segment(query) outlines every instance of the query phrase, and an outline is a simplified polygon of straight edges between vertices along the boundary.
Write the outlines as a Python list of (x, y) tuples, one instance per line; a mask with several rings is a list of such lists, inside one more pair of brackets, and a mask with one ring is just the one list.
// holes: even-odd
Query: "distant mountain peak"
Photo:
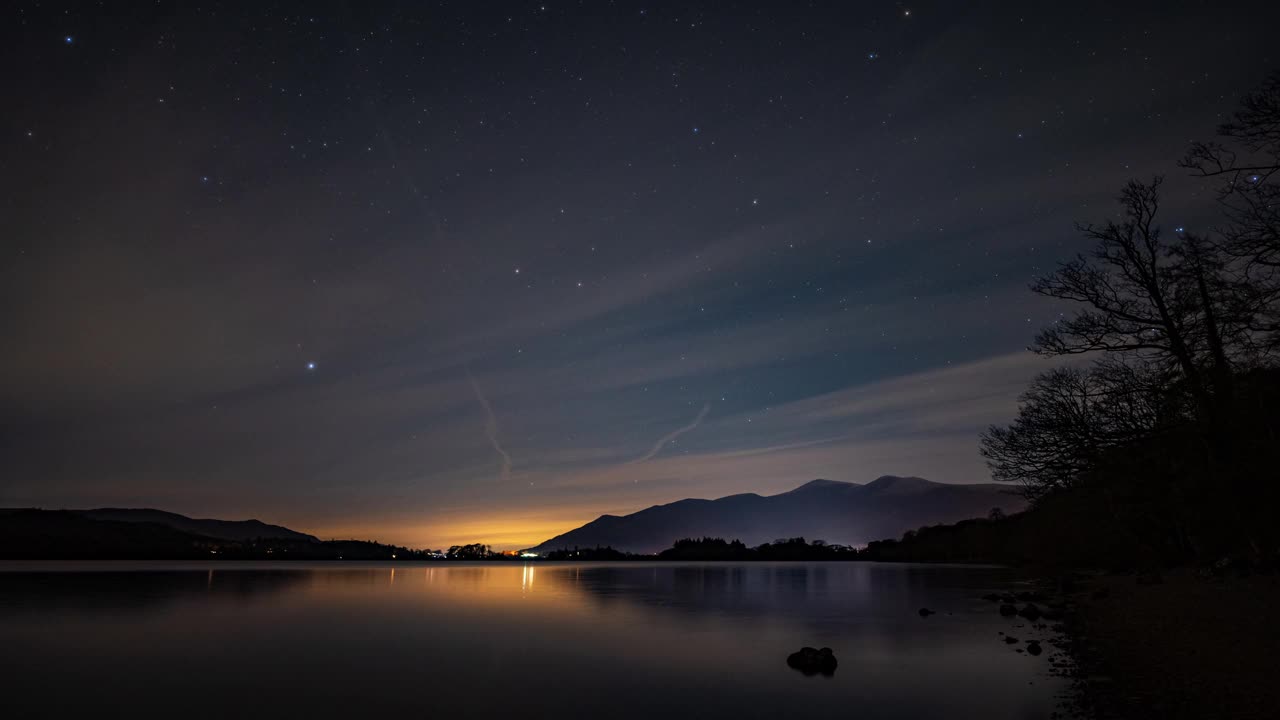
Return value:
[(836, 486), (848, 486), (853, 484), (851, 483), (818, 478), (810, 481), (796, 488), (794, 491), (809, 489), (826, 488)]
[(884, 491), (891, 490), (895, 491), (908, 490), (916, 490), (926, 488), (940, 484), (915, 476), (904, 476), (884, 475), (863, 486), (869, 491)]

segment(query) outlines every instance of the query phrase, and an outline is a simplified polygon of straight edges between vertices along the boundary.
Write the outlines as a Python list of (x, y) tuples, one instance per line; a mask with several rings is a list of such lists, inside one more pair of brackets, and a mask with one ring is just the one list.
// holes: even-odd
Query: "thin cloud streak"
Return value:
[(510, 456), (501, 445), (498, 438), (499, 430), (497, 420), (490, 404), (475, 379), (467, 368), (466, 374), (472, 388), (478, 400), (482, 406), (486, 414), (485, 433), (493, 448), (501, 457), (502, 462), (500, 478), (503, 482), (509, 480), (512, 462)]
[(683, 434), (691, 431), (697, 428), (708, 413), (710, 409), (710, 404), (704, 404), (700, 412), (691, 423), (675, 430), (659, 439), (649, 451), (643, 456), (630, 464), (637, 464), (645, 462), (656, 456), (666, 444), (674, 440)]

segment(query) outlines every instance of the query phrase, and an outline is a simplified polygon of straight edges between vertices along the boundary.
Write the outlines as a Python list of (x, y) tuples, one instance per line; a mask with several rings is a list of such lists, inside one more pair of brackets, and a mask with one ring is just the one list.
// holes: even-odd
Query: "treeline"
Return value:
[(754, 547), (748, 547), (738, 540), (728, 541), (718, 538), (705, 537), (700, 539), (682, 539), (674, 543), (673, 547), (659, 553), (658, 558), (664, 560), (697, 560), (790, 561), (803, 560), (807, 561), (857, 559), (857, 550), (845, 545), (829, 544), (822, 540), (807, 541), (802, 537), (781, 539)]
[(555, 561), (608, 561), (631, 560), (706, 561), (806, 561), (859, 559), (857, 550), (849, 546), (829, 544), (822, 540), (807, 541), (802, 537), (781, 539), (750, 548), (738, 539), (728, 540), (716, 537), (678, 539), (671, 547), (655, 555), (626, 553), (609, 547), (559, 549), (545, 554), (544, 559)]
[(1280, 529), (1276, 519), (1280, 466), (1280, 204), (1280, 74), (1245, 97), (1231, 120), (1219, 127), (1216, 141), (1194, 143), (1180, 165), (1217, 192), (1217, 218), (1200, 228), (1169, 221), (1198, 215), (1189, 208), (1171, 212), (1163, 207), (1162, 179), (1129, 183), (1120, 194), (1118, 216), (1079, 228), (1090, 248), (1033, 282), (1031, 291), (1072, 306), (1062, 318), (1040, 332), (1030, 349), (1045, 356), (1078, 358), (1037, 376), (1021, 399), (1018, 415), (1009, 425), (992, 427), (981, 436), (982, 452), (996, 480), (1019, 484), (1033, 506), (1023, 516), (982, 520), (923, 530), (894, 543), (872, 543), (873, 552), (887, 559), (980, 559), (1139, 565), (1219, 562), (1225, 558), (1253, 565), (1277, 565)]
[(906, 532), (901, 539), (874, 540), (859, 552), (859, 559), (874, 561), (999, 564), (1020, 566), (1081, 567), (1121, 570), (1150, 567), (1153, 561), (1143, 539), (1108, 512), (1099, 512), (1099, 499), (1085, 488), (1044, 497), (1030, 510), (1009, 515), (994, 513), (988, 517), (962, 521), (954, 524), (923, 527)]

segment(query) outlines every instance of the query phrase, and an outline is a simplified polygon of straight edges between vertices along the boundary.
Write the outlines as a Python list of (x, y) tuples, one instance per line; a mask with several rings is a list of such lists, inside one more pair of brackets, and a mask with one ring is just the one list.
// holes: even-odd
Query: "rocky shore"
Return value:
[(1016, 652), (1036, 656), (1046, 653), (1051, 672), (1072, 679), (1074, 691), (1054, 717), (1094, 720), (1247, 720), (1280, 718), (1280, 682), (1276, 682), (1275, 663), (1280, 646), (1280, 626), (1270, 616), (1280, 604), (1280, 576), (1184, 570), (1168, 573), (1111, 574), (1075, 573), (1044, 578), (1025, 591), (985, 594), (991, 611), (1009, 619), (1010, 625), (998, 638)]

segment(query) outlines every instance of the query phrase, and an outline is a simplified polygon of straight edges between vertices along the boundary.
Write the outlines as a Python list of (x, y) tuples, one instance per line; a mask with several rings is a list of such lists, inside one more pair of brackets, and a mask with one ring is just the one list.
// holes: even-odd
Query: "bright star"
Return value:
[(73, 36), (67, 35), (69, 36), (64, 36), (64, 43), (67, 44), (71, 44), (75, 41), (74, 40)]
[(306, 365), (307, 370), (311, 371), (316, 369), (316, 363), (312, 361), (313, 362), (308, 362)]

